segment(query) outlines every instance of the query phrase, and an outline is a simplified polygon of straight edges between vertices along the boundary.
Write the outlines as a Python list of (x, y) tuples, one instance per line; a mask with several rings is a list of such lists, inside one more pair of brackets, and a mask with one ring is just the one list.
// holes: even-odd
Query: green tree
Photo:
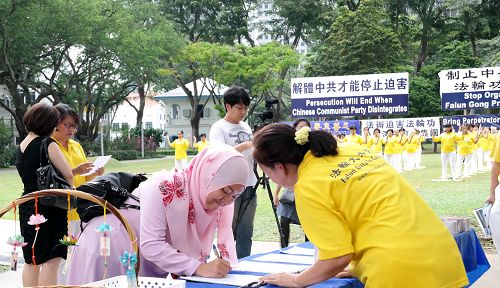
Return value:
[(451, 69), (458, 69), (474, 67), (481, 67), (481, 59), (472, 55), (472, 49), (468, 43), (463, 41), (452, 41), (442, 48), (430, 59), (432, 63), (423, 67), (419, 75), (410, 77), (410, 96), (409, 100), (410, 104), (410, 111), (409, 115), (413, 117), (433, 116), (438, 115), (453, 115), (461, 112), (451, 111), (441, 111), (441, 103), (439, 81), (438, 73), (442, 70)]
[(403, 52), (398, 38), (388, 23), (388, 16), (379, 1), (367, 1), (362, 3), (356, 11), (351, 11), (344, 7), (340, 7), (335, 21), (332, 25), (330, 36), (322, 47), (306, 66), (306, 75), (311, 76), (340, 75), (382, 73), (401, 71), (405, 69), (404, 65), (409, 63), (402, 58)]
[(254, 42), (250, 35), (248, 26), (249, 18), (248, 13), (250, 8), (258, 2), (255, 0), (246, 1), (232, 0), (163, 0), (160, 2), (165, 15), (167, 19), (173, 22), (177, 31), (186, 36), (188, 42), (196, 42), (203, 41), (215, 43), (232, 44), (235, 42), (240, 43), (244, 40), (254, 46)]

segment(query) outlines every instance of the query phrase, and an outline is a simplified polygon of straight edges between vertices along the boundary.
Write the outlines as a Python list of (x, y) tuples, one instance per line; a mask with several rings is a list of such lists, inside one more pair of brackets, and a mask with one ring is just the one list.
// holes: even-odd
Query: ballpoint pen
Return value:
[(214, 253), (217, 258), (221, 258), (220, 254), (215, 244), (213, 244), (213, 249)]

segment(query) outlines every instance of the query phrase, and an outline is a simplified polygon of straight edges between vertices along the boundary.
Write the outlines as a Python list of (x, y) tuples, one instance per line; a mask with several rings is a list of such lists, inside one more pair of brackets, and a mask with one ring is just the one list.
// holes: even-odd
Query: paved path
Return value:
[[(487, 288), (500, 287), (500, 257), (495, 254), (487, 254), (487, 257), (492, 267), (470, 288)], [(7, 237), (14, 233), (14, 224), (13, 220), (8, 220), (0, 219), (0, 264), (10, 265), (10, 255), (12, 248), (6, 242)], [(12, 288), (22, 287), (22, 266), (24, 262), (22, 258), (22, 253), (20, 253), (18, 268), (18, 271), (11, 271), (0, 273), (0, 282), (1, 287), (9, 288), (14, 287)], [(254, 241), (252, 247), (252, 254), (265, 253), (279, 249), (280, 247), (278, 242), (266, 242)], [(20, 231), (18, 227), (16, 231)]]

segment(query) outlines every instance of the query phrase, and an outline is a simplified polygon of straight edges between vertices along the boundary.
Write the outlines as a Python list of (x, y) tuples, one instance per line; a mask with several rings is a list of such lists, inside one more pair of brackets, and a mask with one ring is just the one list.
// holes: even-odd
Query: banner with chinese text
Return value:
[[(323, 130), (328, 131), (336, 135), (342, 134), (346, 135), (350, 133), (349, 127), (354, 126), (357, 128), (357, 134), (360, 134), (361, 129), (359, 120), (332, 120), (328, 121), (310, 121), (311, 125), (311, 129), (316, 130)], [(293, 125), (293, 122), (283, 122), (284, 124)]]
[(361, 120), (361, 129), (368, 127), (370, 128), (370, 132), (373, 133), (373, 129), (378, 128), (381, 130), (381, 134), (385, 136), (387, 130), (392, 129), (395, 131), (401, 128), (404, 128), (407, 135), (416, 129), (420, 131), (422, 135), (426, 138), (432, 137), (431, 132), (440, 131), (440, 121), (439, 117), (420, 117), (418, 118), (405, 118), (383, 119), (377, 119)]
[(440, 83), (440, 91), (442, 103), (442, 110), (459, 110), (466, 109), (483, 108), (487, 109), (500, 107), (500, 67), (486, 67), (482, 68), (458, 69), (439, 71)]
[(408, 114), (408, 73), (390, 73), (386, 74), (353, 75), (345, 76), (310, 77), (304, 78), (292, 78), (291, 83), (292, 117), (311, 117), (381, 115)]

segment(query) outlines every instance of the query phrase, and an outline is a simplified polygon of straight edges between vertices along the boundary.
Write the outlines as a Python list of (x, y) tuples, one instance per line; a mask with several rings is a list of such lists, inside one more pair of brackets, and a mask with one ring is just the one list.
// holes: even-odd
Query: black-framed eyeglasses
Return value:
[(65, 123), (62, 124), (64, 125), (66, 129), (72, 129), (70, 128), (74, 129), (76, 129), (79, 127), (75, 124)]

